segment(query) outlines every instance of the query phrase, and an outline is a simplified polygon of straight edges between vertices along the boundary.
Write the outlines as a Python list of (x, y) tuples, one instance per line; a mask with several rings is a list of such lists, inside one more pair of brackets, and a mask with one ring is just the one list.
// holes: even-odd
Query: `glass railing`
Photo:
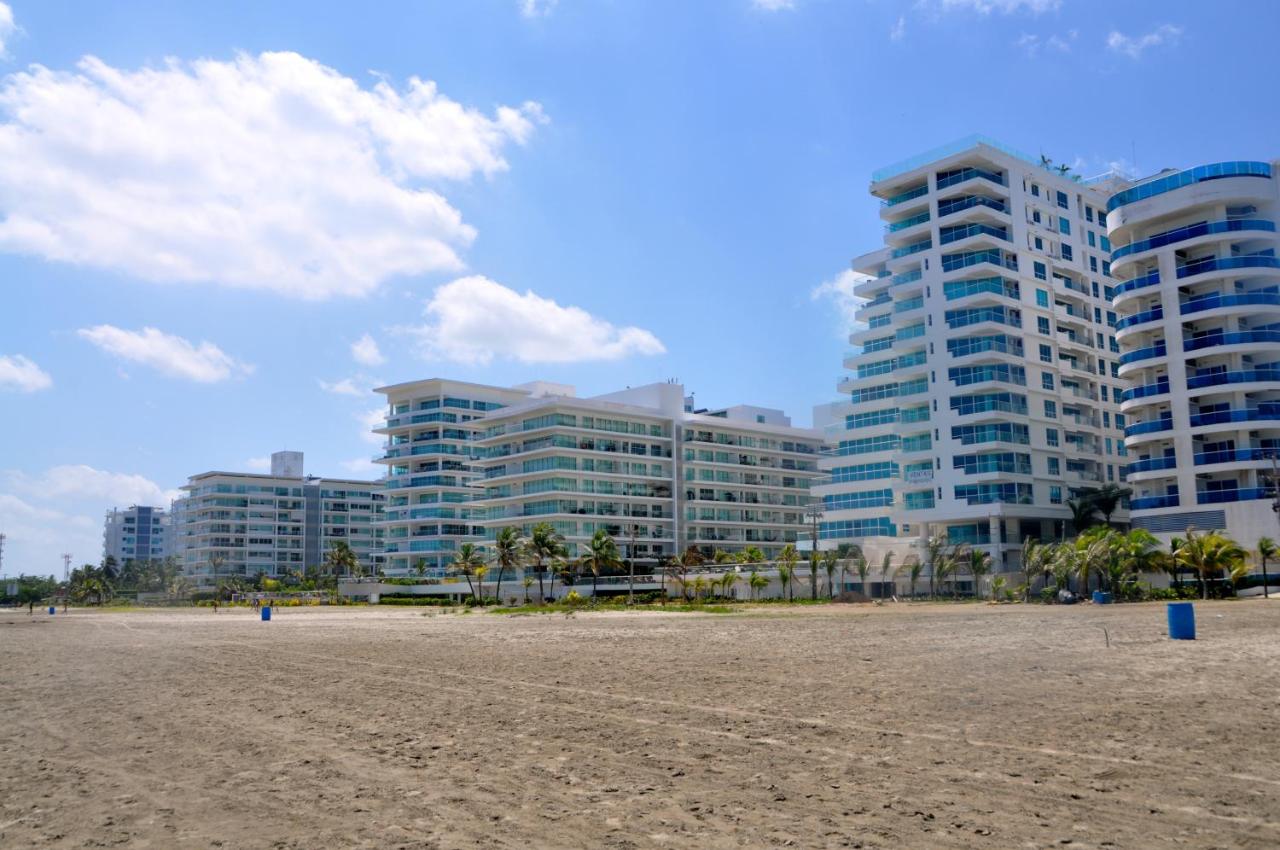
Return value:
[(1190, 426), (1194, 427), (1221, 424), (1257, 421), (1280, 420), (1280, 404), (1261, 404), (1256, 408), (1213, 411), (1190, 415)]
[(1248, 370), (1226, 371), (1188, 377), (1187, 382), (1187, 389), (1193, 389), (1230, 384), (1261, 382), (1280, 382), (1280, 369), (1270, 368)]
[(947, 244), (974, 236), (985, 235), (1000, 239), (1004, 241), (1009, 241), (1008, 233), (1006, 228), (978, 223), (959, 225), (941, 228), (939, 233), (940, 237), (940, 244)]
[(1280, 342), (1280, 330), (1257, 330), (1226, 333), (1212, 333), (1190, 339), (1185, 339), (1183, 345), (1185, 351), (1192, 351), (1210, 347), (1261, 342)]
[(939, 190), (976, 178), (982, 178), (998, 185), (1004, 185), (1003, 177), (999, 174), (974, 167), (969, 167), (948, 172), (943, 172), (938, 175), (937, 186)]
[(1012, 327), (1021, 327), (1020, 311), (997, 308), (978, 308), (966, 310), (947, 311), (945, 320), (951, 330), (989, 321), (1008, 325)]
[(887, 233), (893, 233), (926, 222), (930, 220), (930, 215), (927, 211), (887, 225), (885, 229)]
[(1161, 320), (1163, 317), (1163, 311), (1160, 305), (1155, 308), (1128, 316), (1119, 320), (1116, 325), (1116, 329), (1120, 330), (1153, 321)]
[(923, 196), (928, 194), (929, 190), (928, 184), (926, 183), (914, 188), (906, 191), (881, 202), (883, 207), (891, 207)]
[(905, 284), (920, 280), (922, 277), (922, 270), (916, 269), (911, 271), (895, 275), (891, 278), (891, 285), (898, 285)]
[(948, 353), (957, 358), (985, 352), (993, 352), (1022, 357), (1025, 352), (1021, 341), (1001, 336), (1002, 337), (982, 337), (974, 339), (958, 339), (948, 340)]
[(1176, 457), (1172, 456), (1145, 459), (1133, 462), (1126, 467), (1126, 474), (1149, 471), (1171, 469), (1176, 467)]
[(891, 253), (892, 258), (899, 258), (930, 249), (932, 245), (931, 239), (927, 239), (909, 245), (894, 249)]
[(1107, 208), (1110, 211), (1126, 204), (1163, 194), (1183, 187), (1210, 180), (1238, 176), (1271, 177), (1271, 168), (1268, 163), (1252, 161), (1232, 161), (1201, 166), (1149, 181), (1113, 195), (1108, 201)]
[(1263, 499), (1271, 498), (1274, 493), (1266, 488), (1238, 488), (1234, 489), (1197, 491), (1197, 504), (1214, 504)]
[(977, 279), (953, 281), (944, 283), (944, 294), (947, 301), (954, 300), (978, 293), (989, 293), (1015, 299), (1020, 299), (1020, 290), (1018, 284), (1000, 277), (986, 277)]
[(1001, 250), (982, 250), (970, 252), (943, 255), (942, 260), (944, 273), (957, 270), (981, 263), (989, 263), (1014, 270), (1018, 268), (1016, 257), (1006, 259)]
[(1191, 299), (1181, 304), (1180, 311), (1182, 315), (1223, 307), (1246, 306), (1263, 306), (1267, 305), (1280, 306), (1280, 293), (1274, 292), (1248, 292), (1232, 294), (1212, 294)]
[(1179, 497), (1176, 495), (1163, 495), (1165, 496), (1143, 497), (1130, 500), (1130, 510), (1144, 510), (1160, 508), (1175, 507), (1179, 506)]
[(892, 297), (886, 292), (873, 299), (868, 301), (861, 305), (861, 309), (869, 309), (892, 302)]
[(1156, 345), (1125, 353), (1119, 359), (1120, 364), (1124, 365), (1142, 360), (1163, 357), (1167, 355), (1167, 349), (1165, 344), (1162, 342)]
[(1272, 221), (1263, 219), (1231, 219), (1218, 221), (1196, 223), (1154, 235), (1148, 238), (1115, 248), (1110, 255), (1113, 263), (1122, 258), (1129, 255), (1208, 235), (1246, 231), (1256, 231), (1275, 232), (1276, 227)]
[(1120, 401), (1125, 402), (1132, 400), (1170, 393), (1170, 385), (1167, 379), (1164, 379), (1151, 384), (1144, 385), (1124, 390), (1121, 394)]
[(924, 303), (923, 296), (917, 297), (901, 301), (894, 304), (894, 312), (899, 313), (923, 307)]
[(860, 354), (871, 353), (891, 348), (894, 341), (894, 337), (886, 337), (868, 341), (864, 344), (861, 352), (856, 352), (852, 351), (847, 353), (846, 357), (858, 356)]
[(938, 212), (939, 218), (978, 206), (992, 209), (1004, 213), (1008, 212), (1008, 206), (1002, 201), (978, 195), (972, 195), (959, 198), (940, 201), (938, 205)]
[(895, 332), (895, 341), (902, 341), (923, 336), (927, 333), (925, 324), (921, 323), (916, 325), (912, 325), (906, 328), (900, 329)]
[(1167, 419), (1159, 419), (1147, 422), (1135, 423), (1126, 427), (1124, 432), (1126, 437), (1150, 433), (1172, 430), (1173, 425), (1172, 418)]
[(1252, 268), (1261, 268), (1280, 269), (1280, 261), (1277, 257), (1266, 254), (1255, 254), (1220, 258), (1210, 257), (1191, 261), (1177, 269), (1176, 276), (1180, 279), (1208, 272)]
[(1194, 465), (1201, 465), (1267, 460), (1276, 455), (1274, 450), (1255, 448), (1224, 450), (1196, 453), (1194, 457)]
[(1117, 285), (1113, 290), (1115, 295), (1139, 289), (1157, 285), (1161, 282), (1158, 270), (1154, 270), (1146, 274), (1128, 281), (1123, 282)]

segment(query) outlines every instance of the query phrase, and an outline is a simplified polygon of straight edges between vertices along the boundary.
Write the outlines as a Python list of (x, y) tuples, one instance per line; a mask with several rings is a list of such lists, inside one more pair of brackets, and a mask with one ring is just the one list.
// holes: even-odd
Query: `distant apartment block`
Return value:
[(121, 566), (127, 561), (162, 560), (170, 554), (170, 517), (164, 508), (148, 506), (132, 506), (126, 509), (113, 509), (105, 514), (103, 559), (111, 557)]
[(1115, 183), (1080, 181), (987, 139), (972, 138), (876, 172), (869, 187), (884, 222), (884, 246), (853, 261), (854, 269), (867, 275), (855, 292), (865, 299), (839, 386), (843, 401), (816, 409), (815, 420), (834, 447), (821, 463), (826, 476), (815, 490), (825, 509), (821, 534), (829, 543), (879, 541), (891, 549), (899, 539), (913, 545), (935, 534), (991, 552), (996, 572), (1015, 570), (1023, 538), (1054, 539), (1064, 532), (1071, 515), (1065, 503), (1086, 488), (1122, 483), (1127, 459), (1124, 440), (1128, 414), (1121, 410), (1122, 359), (1116, 333), (1106, 202)]
[(656, 384), (580, 399), (572, 387), (538, 382), (511, 388), (485, 387), (435, 379), (383, 388), (389, 404), (386, 456), (388, 501), (384, 557), (386, 573), (398, 576), (421, 569), (430, 576), (446, 571), (460, 542), (486, 542), (502, 527), (514, 526), (526, 533), (538, 522), (552, 523), (576, 556), (598, 529), (615, 536), (624, 554), (652, 562), (694, 545), (709, 554), (757, 546), (770, 557), (802, 534), (810, 484), (816, 477), (822, 437), (815, 431), (793, 427), (781, 411), (749, 407), (697, 410), (679, 383)]
[(381, 482), (304, 476), (302, 452), (273, 453), (271, 474), (211, 471), (192, 476), (183, 488), (188, 495), (174, 503), (174, 546), (185, 575), (204, 585), (225, 577), (275, 576), (312, 571), (323, 566), (330, 548), (339, 540), (350, 545), (365, 572), (373, 572), (380, 566), (382, 513), (385, 500)]

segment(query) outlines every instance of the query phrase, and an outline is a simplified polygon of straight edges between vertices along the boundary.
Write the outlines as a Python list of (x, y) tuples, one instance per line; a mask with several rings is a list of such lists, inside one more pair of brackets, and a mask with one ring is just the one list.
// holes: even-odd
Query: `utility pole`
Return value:
[(2, 532), (0, 532), (0, 576), (3, 576), (3, 550), (6, 539), (6, 535)]
[(817, 601), (817, 568), (818, 546), (818, 535), (819, 521), (824, 512), (820, 502), (815, 500), (810, 502), (805, 508), (805, 516), (811, 520), (811, 537), (812, 541), (809, 559), (810, 563), (811, 594), (813, 601)]
[(72, 557), (72, 553), (64, 553), (60, 556), (64, 562), (64, 583), (69, 581), (69, 567)]

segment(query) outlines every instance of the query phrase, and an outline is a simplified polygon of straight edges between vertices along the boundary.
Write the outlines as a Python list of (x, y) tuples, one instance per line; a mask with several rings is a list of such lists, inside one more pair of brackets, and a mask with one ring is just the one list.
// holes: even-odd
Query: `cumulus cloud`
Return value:
[(1047, 52), (1066, 53), (1071, 52), (1073, 43), (1078, 37), (1078, 30), (1072, 29), (1061, 35), (1057, 34), (1052, 34), (1045, 38), (1035, 34), (1022, 34), (1015, 42), (1015, 46), (1022, 50), (1026, 55), (1033, 58), (1039, 55), (1043, 47)]
[(117, 69), (94, 57), (83, 58), (72, 72), (35, 66), (0, 80), (0, 250), (118, 271), (156, 282), (210, 282), (310, 299), (367, 294), (390, 276), (462, 269), (458, 251), (471, 243), (476, 233), (433, 184), (505, 171), (507, 147), (526, 143), (544, 117), (538, 103), (498, 107), (490, 115), (441, 95), (435, 83), (414, 77), (401, 89), (382, 78), (369, 87), (299, 54), (283, 52), (187, 63), (171, 60), (159, 68)]
[(81, 464), (55, 466), (36, 476), (14, 471), (4, 473), (8, 488), (22, 495), (50, 503), (76, 499), (88, 499), (100, 501), (106, 506), (152, 505), (165, 506), (183, 494), (178, 490), (165, 490), (143, 475), (111, 472)]
[(845, 336), (854, 330), (856, 323), (856, 311), (867, 300), (854, 294), (854, 288), (860, 283), (868, 279), (865, 275), (856, 272), (851, 269), (846, 269), (837, 276), (818, 285), (811, 290), (810, 297), (812, 301), (826, 302), (835, 307), (840, 320), (841, 335)]
[(29, 393), (49, 388), (53, 385), (51, 376), (30, 359), (22, 355), (0, 355), (0, 390), (9, 390)]
[(469, 364), (487, 364), (496, 358), (531, 363), (562, 363), (615, 360), (634, 355), (655, 355), (665, 353), (665, 347), (653, 333), (637, 327), (619, 327), (576, 306), (565, 306), (529, 291), (521, 293), (481, 276), (472, 276), (456, 280), (437, 288), (426, 306), (427, 324), (410, 330), (417, 338), (424, 357)]
[(367, 443), (380, 446), (386, 441), (386, 437), (372, 432), (372, 428), (384, 427), (387, 414), (386, 407), (378, 407), (359, 412), (354, 416), (361, 426), (360, 437)]
[(6, 56), (6, 45), (8, 40), (16, 30), (16, 23), (10, 6), (6, 3), (0, 1), (0, 57)]
[(377, 343), (370, 334), (366, 333), (358, 340), (351, 344), (351, 353), (354, 360), (361, 365), (374, 366), (383, 365), (386, 361), (382, 354)]
[(1153, 31), (1137, 36), (1129, 36), (1114, 30), (1109, 33), (1107, 40), (1108, 50), (1128, 56), (1137, 61), (1147, 49), (1164, 45), (1177, 46), (1183, 33), (1183, 28), (1170, 24), (1162, 24)]
[(260, 457), (253, 457), (246, 460), (243, 465), (248, 470), (254, 472), (269, 472), (271, 468), (271, 460), (270, 456), (264, 456)]
[(1010, 14), (1021, 12), (1037, 15), (1056, 10), (1061, 7), (1061, 0), (939, 0), (939, 6), (943, 11), (962, 10), (972, 11), (986, 16), (993, 13)]
[(795, 7), (795, 0), (751, 0), (753, 7), (761, 11), (773, 12), (787, 10), (793, 10)]
[(905, 37), (906, 29), (906, 20), (905, 16), (899, 16), (897, 21), (890, 31), (889, 37), (892, 42), (899, 42)]
[(203, 340), (198, 346), (181, 337), (164, 333), (156, 328), (146, 327), (139, 331), (130, 331), (105, 324), (77, 331), (79, 335), (108, 353), (124, 360), (140, 363), (154, 368), (166, 375), (202, 383), (213, 383), (252, 372), (253, 367), (232, 358), (215, 345)]
[(330, 382), (319, 380), (319, 385), (324, 391), (338, 395), (342, 395), (363, 398), (367, 397), (372, 392), (373, 388), (383, 383), (380, 379), (374, 378), (364, 375), (357, 375)]
[(522, 16), (530, 19), (549, 16), (558, 4), (559, 0), (519, 0), (518, 5)]

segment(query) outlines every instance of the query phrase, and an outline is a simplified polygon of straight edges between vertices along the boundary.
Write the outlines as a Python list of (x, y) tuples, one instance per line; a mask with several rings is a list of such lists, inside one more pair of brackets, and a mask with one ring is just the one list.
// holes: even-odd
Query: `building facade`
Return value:
[(1113, 305), (1120, 316), (1117, 335), (1122, 350), (1120, 374), (1127, 384), (1120, 404), (1127, 423), (1128, 481), (1133, 490), (1132, 523), (1164, 536), (1184, 533), (1188, 527), (1224, 530), (1247, 548), (1255, 548), (1258, 537), (1280, 534), (1273, 508), (1272, 468), (1280, 448), (1280, 242), (1276, 232), (1280, 195), (1275, 174), (1280, 163), (1237, 161), (1157, 174), (1114, 193), (1107, 203), (1107, 230), (1112, 243), (1111, 264), (1118, 281)]
[(273, 455), (271, 475), (212, 471), (193, 476), (183, 488), (188, 495), (174, 503), (174, 546), (185, 575), (203, 587), (226, 577), (276, 576), (312, 572), (323, 567), (327, 553), (337, 541), (348, 543), (366, 573), (381, 568), (381, 522), (385, 501), (381, 482), (303, 476), (302, 453), (280, 452)]
[(833, 447), (821, 464), (827, 476), (815, 490), (825, 509), (821, 534), (827, 541), (916, 545), (935, 534), (991, 552), (995, 572), (1013, 572), (1023, 538), (1055, 539), (1067, 531), (1071, 514), (1065, 503), (1087, 489), (1124, 481), (1126, 414), (1120, 410), (1120, 350), (1116, 336), (1107, 217), (1108, 182), (1080, 182), (989, 140), (972, 138), (877, 172), (870, 185), (884, 223), (884, 246), (853, 261), (866, 278), (854, 291), (864, 298), (839, 390), (843, 401), (814, 411)]
[(376, 431), (389, 437), (382, 463), (389, 465), (384, 567), (388, 575), (445, 575), (459, 543), (490, 541), (502, 527), (513, 526), (527, 534), (539, 522), (552, 523), (576, 556), (598, 529), (615, 536), (624, 555), (652, 562), (696, 545), (708, 555), (756, 546), (770, 557), (801, 536), (810, 483), (816, 476), (822, 437), (814, 431), (793, 427), (781, 411), (745, 406), (698, 411), (679, 383), (654, 384), (590, 398), (579, 398), (572, 387), (539, 382), (509, 388), (487, 387), (435, 379), (383, 388), (390, 408), (387, 423)]
[(132, 506), (126, 509), (113, 509), (106, 513), (104, 527), (104, 558), (114, 558), (117, 564), (122, 565), (127, 561), (162, 560), (170, 555), (170, 517), (164, 508), (148, 506)]

